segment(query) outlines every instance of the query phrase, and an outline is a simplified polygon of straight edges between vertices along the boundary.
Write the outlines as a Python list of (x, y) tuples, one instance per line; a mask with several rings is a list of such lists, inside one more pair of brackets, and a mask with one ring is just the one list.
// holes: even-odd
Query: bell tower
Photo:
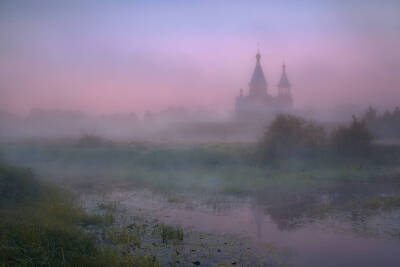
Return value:
[(291, 85), (288, 79), (286, 72), (286, 66), (284, 63), (282, 66), (282, 72), (278, 86), (278, 97), (280, 104), (286, 107), (291, 107), (293, 103), (291, 92)]
[(287, 95), (291, 95), (291, 85), (287, 77), (286, 70), (286, 66), (284, 63), (282, 66), (282, 72), (279, 84), (278, 85), (278, 95), (280, 96)]

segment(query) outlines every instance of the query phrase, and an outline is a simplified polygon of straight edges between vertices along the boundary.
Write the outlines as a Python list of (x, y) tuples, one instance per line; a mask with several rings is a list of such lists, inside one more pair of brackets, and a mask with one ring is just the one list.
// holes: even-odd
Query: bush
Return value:
[(379, 113), (375, 108), (369, 107), (363, 116), (363, 121), (365, 121), (367, 127), (376, 137), (384, 139), (386, 138), (391, 139), (400, 139), (400, 108), (398, 107), (391, 111), (387, 110), (383, 113)]
[(326, 134), (323, 127), (313, 122), (304, 120), (303, 118), (292, 115), (281, 114), (277, 116), (269, 126), (262, 139), (259, 143), (259, 154), (264, 159), (279, 159), (296, 156), (310, 156), (318, 154), (323, 148), (326, 142)]
[(16, 204), (38, 197), (42, 188), (40, 184), (36, 179), (34, 175), (30, 169), (26, 169), (18, 168), (6, 165), (0, 163), (0, 208), (9, 205)]
[(350, 155), (365, 155), (371, 152), (371, 147), (373, 136), (366, 126), (365, 121), (360, 121), (353, 115), (353, 120), (350, 126), (341, 126), (336, 129), (332, 132), (330, 140), (333, 150), (341, 154)]

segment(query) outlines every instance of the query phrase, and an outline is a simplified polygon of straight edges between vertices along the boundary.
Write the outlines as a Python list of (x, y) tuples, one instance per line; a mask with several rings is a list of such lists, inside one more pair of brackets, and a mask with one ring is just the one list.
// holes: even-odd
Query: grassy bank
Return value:
[(99, 215), (89, 215), (81, 208), (75, 204), (70, 194), (56, 187), (39, 181), (29, 169), (23, 169), (10, 166), (0, 163), (0, 266), (157, 266), (158, 263), (149, 257), (137, 258), (127, 256), (112, 248), (100, 243), (97, 234), (87, 230), (91, 227), (106, 227), (110, 221)]
[(161, 223), (154, 219), (143, 216), (128, 214), (114, 202), (97, 202), (98, 213), (89, 214), (77, 204), (72, 195), (64, 190), (36, 179), (32, 171), (0, 164), (0, 266), (144, 266), (186, 266), (192, 264), (204, 264), (208, 265), (224, 262), (232, 262), (239, 264), (250, 265), (267, 263), (273, 266), (280, 266), (279, 262), (286, 256), (285, 252), (272, 248), (261, 255), (256, 255), (242, 241), (227, 237), (190, 231), (179, 226)]

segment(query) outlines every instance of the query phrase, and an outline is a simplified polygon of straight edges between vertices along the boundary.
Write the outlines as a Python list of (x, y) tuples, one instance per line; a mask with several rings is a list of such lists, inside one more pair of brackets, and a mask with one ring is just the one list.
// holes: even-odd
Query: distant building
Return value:
[(291, 92), (291, 85), (287, 77), (285, 64), (282, 65), (282, 72), (278, 87), (278, 96), (273, 96), (268, 93), (268, 85), (260, 62), (261, 56), (259, 52), (256, 55), (256, 64), (250, 81), (248, 95), (244, 94), (243, 89), (240, 89), (239, 95), (236, 99), (235, 112), (238, 119), (251, 119), (266, 118), (271, 116), (271, 114), (288, 111), (292, 109), (293, 103)]

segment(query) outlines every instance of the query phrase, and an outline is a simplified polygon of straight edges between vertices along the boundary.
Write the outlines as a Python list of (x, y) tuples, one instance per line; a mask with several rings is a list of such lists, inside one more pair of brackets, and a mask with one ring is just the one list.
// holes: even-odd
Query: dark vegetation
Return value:
[(296, 157), (305, 160), (316, 157), (323, 158), (330, 160), (335, 157), (343, 157), (347, 156), (356, 157), (367, 157), (371, 155), (372, 147), (373, 135), (367, 127), (365, 121), (361, 121), (354, 116), (350, 125), (341, 125), (335, 129), (328, 135), (323, 126), (312, 121), (308, 121), (300, 117), (292, 115), (282, 114), (277, 116), (268, 127), (263, 137), (259, 142), (258, 156), (262, 163), (268, 163), (268, 161), (276, 161), (288, 159)]
[[(304, 222), (323, 218), (329, 214), (358, 214), (350, 217), (351, 223), (361, 228), (365, 226), (366, 219), (377, 212), (398, 209), (400, 205), (398, 194), (399, 190), (399, 175), (398, 170), (399, 158), (399, 145), (377, 143), (373, 142), (375, 137), (367, 125), (366, 119), (361, 120), (353, 116), (352, 121), (348, 124), (339, 125), (328, 133), (318, 124), (293, 115), (278, 115), (268, 127), (263, 137), (258, 144), (257, 159), (267, 169), (279, 169), (282, 176), (281, 181), (274, 183), (272, 187), (266, 187), (259, 195), (258, 200), (266, 204), (268, 213), (280, 229), (290, 230), (302, 226)], [(287, 178), (291, 170), (295, 171), (297, 178), (287, 184)], [(391, 235), (396, 237), (399, 230), (395, 230)]]
[(24, 202), (35, 200), (40, 196), (42, 188), (39, 183), (34, 177), (33, 172), (29, 169), (24, 169), (6, 165), (0, 163), (0, 208), (4, 208), (8, 206), (14, 206)]
[[(89, 214), (75, 203), (71, 193), (37, 179), (32, 170), (42, 178), (58, 182), (82, 193), (102, 193), (114, 190), (148, 189), (168, 196), (168, 201), (179, 204), (190, 199), (213, 196), (215, 200), (210, 202), (217, 208), (223, 204), (218, 197), (224, 195), (253, 196), (280, 229), (291, 230), (301, 226), (304, 220), (309, 221), (337, 213), (353, 214), (355, 210), (367, 215), (351, 217), (355, 222), (363, 225), (365, 216), (371, 216), (379, 211), (392, 211), (400, 207), (398, 169), (400, 162), (400, 146), (375, 143), (366, 119), (361, 120), (354, 117), (349, 124), (339, 126), (329, 132), (320, 124), (291, 115), (279, 115), (269, 126), (260, 142), (253, 144), (233, 143), (225, 144), (176, 144), (120, 143), (107, 141), (95, 136), (85, 136), (78, 140), (68, 140), (60, 142), (1, 143), (4, 159), (17, 165), (24, 165), (25, 169), (0, 164), (0, 266), (159, 266), (153, 252), (147, 256), (136, 256), (130, 250), (138, 251), (146, 245), (142, 237), (152, 232), (163, 247), (179, 245), (190, 238), (180, 227), (159, 224), (155, 227), (132, 224), (128, 226), (119, 225), (112, 215), (118, 208), (114, 202), (96, 204), (104, 215)], [(103, 229), (96, 232), (92, 229)]]
[(331, 141), (332, 149), (340, 155), (361, 156), (366, 156), (370, 155), (372, 148), (373, 135), (367, 127), (365, 121), (359, 121), (354, 115), (350, 126), (340, 126), (332, 132), (331, 137)]
[[(277, 183), (292, 184), (294, 190), (301, 188), (301, 184), (317, 184), (323, 181), (334, 181), (348, 179), (368, 180), (382, 176), (392, 176), (400, 164), (400, 146), (377, 143), (370, 144), (370, 153), (352, 155), (342, 151), (332, 143), (332, 134), (324, 133), (320, 126), (302, 120), (284, 118), (284, 122), (295, 120), (298, 127), (287, 126), (296, 130), (283, 130), (282, 136), (266, 134), (267, 138), (256, 144), (240, 143), (196, 144), (117, 143), (113, 141), (112, 145), (102, 143), (96, 146), (76, 146), (76, 141), (52, 142), (34, 142), (1, 144), (4, 158), (16, 165), (31, 167), (40, 177), (61, 183), (75, 190), (93, 193), (115, 190), (126, 190), (144, 188), (163, 193), (177, 199), (176, 194), (184, 192), (208, 193), (213, 194), (218, 193), (240, 195), (253, 194), (255, 190), (262, 190)], [(357, 119), (355, 126), (351, 124), (338, 129), (358, 129), (363, 137), (365, 128), (359, 127)], [(282, 146), (284, 153), (269, 153), (270, 146), (277, 150)], [(279, 139), (279, 145), (269, 146), (272, 138)], [(302, 138), (295, 138), (291, 131), (299, 131)], [(287, 136), (294, 145), (288, 146), (288, 142), (282, 141)], [(282, 131), (277, 126), (275, 132)], [(296, 144), (297, 140), (301, 140), (300, 144)]]
[[(235, 262), (241, 262), (235, 256), (242, 252), (246, 249), (240, 240), (237, 246), (232, 247), (225, 245), (235, 243), (234, 239), (219, 238), (214, 235), (208, 239), (209, 234), (186, 232), (179, 226), (173, 226), (144, 218), (129, 217), (128, 222), (108, 220), (106, 216), (86, 213), (83, 209), (77, 206), (70, 193), (36, 179), (31, 171), (2, 164), (0, 168), (0, 191), (10, 190), (8, 195), (1, 195), (2, 205), (0, 209), (0, 266), (127, 266), (154, 267), (161, 266), (159, 259), (167, 266), (175, 265), (184, 266), (193, 262), (208, 266), (215, 262), (224, 262), (235, 257)], [(104, 212), (110, 212), (120, 219), (122, 215), (116, 203), (111, 201), (97, 204), (99, 209)], [(262, 257), (258, 258), (251, 252), (247, 252), (249, 256), (242, 261), (248, 260), (252, 263), (267, 260)], [(226, 246), (222, 253), (219, 248)], [(270, 263), (273, 259), (267, 258)], [(25, 194), (21, 194), (21, 189)]]
[(315, 123), (296, 116), (291, 115), (281, 114), (276, 117), (268, 127), (259, 145), (260, 148), (259, 153), (262, 158), (267, 160), (274, 159), (278, 159), (296, 156), (312, 156), (322, 151), (326, 143), (326, 134), (323, 127)]
[(367, 110), (363, 116), (363, 120), (364, 120), (369, 130), (376, 136), (382, 139), (384, 138), (389, 139), (400, 139), (400, 108), (396, 107), (393, 111), (386, 111), (380, 114), (376, 109), (370, 106)]
[(162, 224), (160, 224), (157, 229), (158, 233), (159, 232), (162, 239), (162, 243), (167, 243), (172, 240), (181, 241), (183, 240), (184, 234), (183, 229), (180, 227), (176, 227), (168, 225)]
[(157, 261), (151, 257), (133, 257), (125, 256), (111, 247), (100, 245), (98, 236), (89, 231), (85, 230), (88, 226), (105, 227), (108, 223), (103, 216), (88, 214), (73, 202), (70, 194), (54, 186), (38, 181), (30, 169), (23, 169), (0, 164), (0, 266), (158, 266)]

